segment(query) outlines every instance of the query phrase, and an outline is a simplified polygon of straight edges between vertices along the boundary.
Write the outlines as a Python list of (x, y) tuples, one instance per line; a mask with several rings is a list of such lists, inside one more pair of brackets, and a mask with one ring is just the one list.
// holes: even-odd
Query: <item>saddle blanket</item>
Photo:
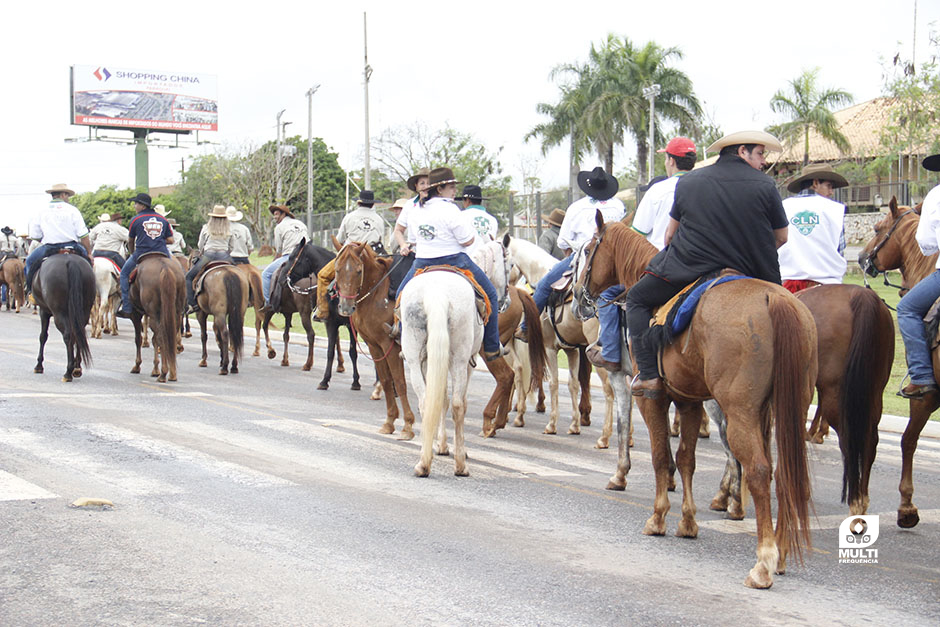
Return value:
[(210, 261), (206, 266), (197, 276), (193, 281), (193, 286), (194, 294), (197, 296), (202, 293), (205, 279), (210, 273), (224, 266), (233, 266), (234, 264), (224, 260), (219, 260), (217, 261)]
[(95, 259), (102, 259), (108, 261), (111, 265), (111, 271), (114, 276), (119, 276), (121, 271), (121, 267), (113, 260), (107, 257), (95, 255)]
[(731, 274), (715, 277), (706, 277), (688, 285), (655, 312), (651, 326), (659, 326), (666, 327), (666, 338), (675, 337), (688, 327), (695, 312), (697, 306), (705, 292), (713, 287), (729, 281), (740, 279), (751, 278), (743, 275)]

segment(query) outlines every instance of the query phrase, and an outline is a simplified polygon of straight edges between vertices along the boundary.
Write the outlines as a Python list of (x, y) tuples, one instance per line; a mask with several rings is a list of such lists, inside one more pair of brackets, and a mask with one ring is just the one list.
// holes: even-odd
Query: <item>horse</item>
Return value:
[[(307, 242), (305, 238), (292, 252), (280, 271), (287, 273), (285, 286), (289, 291), (283, 290), (279, 310), (285, 317), (284, 339), (285, 347), (281, 366), (288, 366), (287, 348), (293, 312), (299, 313), (302, 323), (307, 334), (308, 348), (308, 358), (301, 370), (308, 371), (312, 368), (314, 351), (315, 333), (311, 318), (314, 305), (317, 272), (334, 257), (333, 253), (326, 249)], [(329, 315), (325, 321), (328, 343), (326, 368), (317, 390), (327, 390), (331, 379), (334, 355), (338, 356), (337, 372), (344, 372), (342, 353), (339, 341), (339, 328), (345, 326), (349, 329), (351, 338), (353, 334), (348, 318), (339, 315), (335, 302), (331, 301)], [(361, 389), (357, 363), (358, 353), (355, 341), (349, 340), (349, 353), (353, 368), (353, 380), (350, 388), (356, 392)], [(264, 326), (269, 358), (276, 356), (269, 342), (267, 329), (272, 312), (265, 315)]]
[(451, 412), (454, 423), (454, 463), (456, 476), (468, 476), (463, 428), (466, 411), (466, 396), (471, 372), (470, 359), (480, 351), (483, 335), (483, 325), (477, 312), (474, 289), (466, 279), (454, 273), (439, 271), (428, 271), (414, 277), (402, 291), (400, 304), (402, 325), (401, 347), (411, 370), (411, 380), (421, 401), (422, 441), (420, 460), (413, 470), (417, 477), (427, 477), (430, 471), (434, 438), (440, 432), (438, 453), (446, 454), (446, 436), (442, 414), (446, 411), (448, 382), (451, 387)]
[(117, 336), (118, 332), (117, 320), (115, 313), (121, 304), (120, 288), (118, 278), (115, 273), (116, 267), (113, 261), (104, 257), (94, 257), (94, 272), (96, 283), (96, 297), (92, 315), (92, 337), (100, 340), (102, 332)]
[[(180, 265), (184, 274), (184, 277), (191, 267), (191, 261), (189, 257), (183, 254), (174, 253), (173, 257)], [(189, 316), (183, 314), (182, 319), (180, 332), (182, 337), (188, 338), (192, 336)]]
[(235, 264), (235, 269), (244, 275), (247, 280), (249, 288), (249, 305), (254, 309), (254, 314), (256, 337), (255, 347), (252, 356), (259, 356), (260, 354), (262, 324), (264, 316), (264, 301), (261, 270), (252, 264)]
[(135, 280), (131, 285), (130, 296), (134, 309), (131, 317), (135, 330), (136, 358), (131, 373), (136, 374), (140, 373), (142, 337), (145, 333), (141, 319), (147, 315), (148, 325), (153, 332), (153, 346), (154, 356), (151, 376), (162, 382), (177, 380), (177, 351), (180, 320), (183, 315), (186, 297), (184, 284), (185, 280), (180, 264), (160, 253), (143, 255), (138, 261)]
[(82, 363), (91, 364), (91, 353), (85, 331), (89, 318), (95, 295), (94, 275), (90, 263), (73, 253), (58, 253), (44, 259), (40, 268), (33, 280), (31, 293), (40, 311), (41, 328), (39, 338), (39, 353), (34, 373), (43, 374), (44, 348), (48, 337), (49, 321), (53, 317), (56, 327), (62, 335), (67, 350), (67, 366), (61, 381), (68, 382), (82, 376)]
[[(787, 554), (792, 548), (801, 561), (804, 547), (811, 546), (809, 527), (810, 487), (804, 437), (805, 419), (812, 396), (817, 368), (817, 342), (815, 324), (808, 308), (782, 286), (747, 278), (726, 283), (705, 292), (688, 327), (663, 349), (661, 365), (668, 393), (655, 399), (641, 398), (637, 401), (649, 431), (656, 479), (654, 511), (642, 532), (647, 535), (665, 535), (668, 508), (667, 479), (669, 468), (668, 404), (673, 400), (681, 414), (682, 430), (676, 459), (683, 485), (682, 513), (677, 532), (680, 537), (698, 537), (691, 483), (694, 470), (694, 455), (704, 400), (714, 398), (726, 415), (728, 444), (735, 457), (741, 463), (755, 505), (758, 537), (757, 562), (744, 582), (750, 588), (770, 588), (774, 573), (785, 572)], [(597, 234), (586, 246), (587, 261), (575, 287), (575, 305), (582, 316), (594, 313), (594, 298), (606, 288), (619, 283), (629, 289), (638, 281), (657, 249), (622, 222), (606, 224), (597, 212)], [(771, 462), (770, 445), (771, 432), (775, 433), (777, 453), (776, 486), (778, 514), (775, 538), (770, 499)]]
[(5, 304), (8, 312), (11, 308), (11, 304), (16, 313), (20, 313), (20, 308), (26, 304), (24, 264), (18, 257), (9, 257), (2, 262), (2, 267), (0, 267), (0, 285), (7, 285), (7, 299)]
[[(590, 395), (590, 365), (583, 353), (586, 346), (597, 340), (599, 325), (596, 320), (580, 321), (573, 316), (567, 307), (558, 307), (553, 314), (551, 307), (542, 313), (542, 330), (547, 359), (551, 405), (549, 422), (544, 429), (544, 434), (555, 434), (559, 412), (557, 352), (562, 349), (567, 356), (569, 371), (568, 387), (572, 404), (572, 417), (567, 434), (575, 435), (580, 434), (580, 427), (589, 425), (591, 408)], [(529, 283), (534, 285), (559, 261), (536, 245), (524, 240), (507, 236), (505, 244), (512, 256), (513, 261)], [(598, 375), (602, 382), (606, 403), (604, 427), (596, 444), (596, 448), (607, 448), (612, 429), (614, 409), (614, 395), (605, 369), (598, 369)]]
[[(937, 253), (927, 256), (923, 255), (915, 238), (920, 216), (917, 208), (899, 206), (894, 196), (889, 203), (889, 212), (875, 227), (875, 234), (859, 254), (858, 262), (866, 274), (874, 277), (889, 270), (899, 269), (902, 275), (901, 295), (935, 270), (938, 257)], [(919, 513), (912, 501), (913, 488), (912, 467), (919, 436), (931, 414), (940, 407), (940, 394), (929, 393), (922, 398), (910, 400), (910, 419), (901, 440), (902, 458), (901, 480), (899, 485), (900, 501), (898, 510), (897, 525), (903, 528), (912, 528), (919, 523)], [(940, 352), (935, 347), (931, 352), (935, 380), (940, 378)]]
[[(198, 367), (207, 367), (207, 320), (209, 315), (213, 315), (213, 329), (215, 338), (220, 351), (220, 375), (238, 374), (238, 363), (243, 347), (244, 316), (248, 305), (249, 287), (247, 278), (230, 263), (207, 268), (202, 275), (202, 290), (197, 296), (198, 309), (196, 316), (200, 326), (202, 353)], [(229, 368), (229, 354), (231, 348), (231, 368)]]
[(360, 337), (366, 342), (375, 364), (378, 376), (385, 392), (386, 408), (386, 419), (378, 433), (389, 434), (394, 433), (394, 424), (399, 415), (396, 397), (400, 399), (404, 421), (400, 437), (407, 440), (413, 439), (414, 415), (407, 398), (407, 387), (399, 345), (390, 338), (383, 325), (394, 323), (394, 304), (389, 299), (389, 272), (393, 264), (393, 259), (389, 257), (378, 257), (366, 243), (351, 242), (343, 246), (336, 257), (335, 268), (335, 283), (339, 299), (337, 308), (340, 315), (349, 317), (353, 332), (353, 343)]

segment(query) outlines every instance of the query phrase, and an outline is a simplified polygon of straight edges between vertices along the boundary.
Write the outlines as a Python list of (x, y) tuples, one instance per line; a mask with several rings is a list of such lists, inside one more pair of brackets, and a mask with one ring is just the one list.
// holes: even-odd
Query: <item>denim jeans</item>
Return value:
[(570, 265), (572, 261), (573, 255), (569, 255), (560, 261), (538, 282), (533, 297), (540, 313), (545, 309), (552, 290), (552, 284), (559, 280), (566, 271), (570, 269)]
[(405, 286), (413, 277), (417, 269), (429, 266), (440, 265), (449, 265), (461, 269), (470, 270), (476, 280), (483, 289), (491, 305), (492, 312), (484, 327), (483, 350), (489, 354), (500, 350), (499, 332), (497, 311), (498, 307), (498, 297), (494, 287), (484, 272), (464, 253), (456, 254), (434, 258), (416, 258), (410, 269), (401, 282), (396, 298), (400, 296)]
[(288, 259), (290, 255), (283, 255), (275, 259), (262, 271), (262, 287), (264, 299), (267, 306), (270, 302), (271, 282), (274, 274)]
[(922, 319), (934, 302), (940, 295), (940, 269), (927, 276), (913, 287), (900, 301), (897, 307), (897, 315), (898, 325), (905, 347), (909, 375), (912, 383), (918, 385), (923, 385), (935, 383), (927, 336)]
[(603, 291), (597, 303), (598, 307), (597, 314), (600, 322), (599, 339), (602, 348), (601, 355), (607, 361), (618, 364), (621, 360), (620, 319), (619, 312), (620, 308), (616, 305), (602, 306), (622, 295), (625, 289), (622, 285), (615, 285)]

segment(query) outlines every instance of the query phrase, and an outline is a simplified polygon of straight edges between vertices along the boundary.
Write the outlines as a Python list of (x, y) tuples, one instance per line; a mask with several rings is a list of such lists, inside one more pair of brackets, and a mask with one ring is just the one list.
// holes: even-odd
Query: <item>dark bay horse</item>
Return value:
[(82, 362), (91, 363), (91, 355), (85, 330), (95, 298), (95, 279), (91, 264), (77, 255), (61, 253), (45, 258), (32, 283), (32, 295), (40, 310), (41, 322), (39, 356), (33, 372), (43, 374), (44, 347), (48, 337), (49, 321), (53, 317), (56, 327), (62, 335), (67, 351), (67, 365), (62, 381), (69, 382), (82, 375)]
[[(238, 374), (238, 363), (242, 352), (243, 344), (244, 317), (248, 304), (249, 286), (247, 277), (236, 269), (235, 265), (222, 265), (208, 269), (204, 275), (202, 291), (197, 297), (198, 311), (196, 315), (200, 326), (202, 351), (199, 367), (207, 367), (207, 320), (209, 315), (213, 315), (213, 329), (215, 338), (220, 351), (220, 375)], [(229, 355), (231, 347), (231, 368), (229, 371)]]
[(135, 328), (136, 360), (130, 373), (140, 373), (142, 340), (145, 330), (142, 324), (142, 318), (147, 315), (149, 327), (153, 332), (154, 361), (151, 376), (162, 382), (177, 380), (177, 353), (178, 335), (185, 304), (184, 274), (179, 263), (161, 254), (149, 254), (140, 258), (137, 268), (136, 281), (131, 284), (130, 297), (135, 309), (131, 317)]
[[(893, 197), (889, 203), (889, 212), (875, 227), (875, 234), (860, 253), (858, 261), (864, 272), (873, 277), (889, 270), (900, 269), (902, 276), (901, 295), (935, 270), (938, 255), (923, 256), (915, 237), (920, 218), (918, 208), (899, 206)], [(899, 485), (900, 499), (897, 522), (898, 526), (909, 529), (919, 523), (918, 508), (912, 503), (913, 485), (912, 469), (914, 456), (920, 434), (933, 412), (940, 408), (940, 394), (930, 393), (921, 398), (910, 400), (910, 419), (901, 440), (902, 456), (901, 480)], [(940, 351), (935, 347), (931, 353), (934, 375), (934, 379), (940, 380)]]
[[(288, 365), (287, 349), (292, 315), (295, 312), (299, 314), (307, 335), (308, 347), (308, 358), (301, 370), (309, 371), (313, 365), (315, 333), (311, 318), (316, 294), (317, 274), (322, 267), (336, 256), (330, 251), (302, 240), (301, 244), (296, 247), (280, 271), (288, 273), (282, 296), (279, 310), (285, 317), (283, 367)], [(318, 385), (318, 390), (328, 390), (332, 375), (334, 355), (338, 358), (337, 372), (344, 372), (344, 367), (339, 338), (339, 328), (346, 326), (352, 339), (353, 335), (348, 317), (339, 315), (336, 302), (331, 300), (328, 317), (324, 322), (327, 332), (327, 362), (322, 379)], [(353, 369), (353, 378), (351, 389), (357, 391), (361, 389), (358, 368), (358, 350), (355, 342), (351, 339), (349, 345), (349, 354)], [(264, 325), (269, 359), (275, 356), (268, 339), (267, 326), (271, 315), (266, 315)]]
[[(646, 535), (664, 535), (668, 510), (669, 438), (667, 406), (674, 401), (683, 421), (676, 459), (683, 485), (682, 514), (676, 534), (682, 537), (696, 537), (698, 533), (691, 484), (695, 461), (694, 456), (704, 400), (714, 398), (727, 416), (727, 439), (733, 455), (741, 463), (755, 505), (758, 537), (757, 559), (744, 584), (753, 588), (769, 588), (775, 573), (785, 572), (787, 552), (794, 550), (801, 559), (803, 548), (811, 545), (809, 529), (810, 487), (804, 437), (805, 418), (812, 397), (817, 367), (817, 338), (812, 315), (803, 304), (781, 286), (753, 279), (730, 281), (705, 293), (694, 314), (690, 326), (665, 348), (661, 359), (667, 393), (658, 399), (639, 398), (638, 403), (650, 434), (656, 481), (654, 512), (643, 529)], [(598, 212), (598, 234), (585, 250), (588, 260), (575, 285), (576, 305), (580, 316), (594, 315), (594, 299), (606, 288), (619, 283), (632, 288), (657, 250), (640, 235), (623, 223), (604, 224)], [(777, 463), (775, 478), (778, 513), (775, 538), (771, 508), (770, 484), (772, 472), (771, 433), (776, 433)]]
[(5, 304), (8, 312), (11, 308), (11, 303), (16, 313), (19, 313), (22, 306), (26, 305), (25, 290), (25, 284), (24, 265), (22, 261), (15, 257), (10, 257), (3, 261), (0, 271), (0, 285), (7, 285), (7, 299)]

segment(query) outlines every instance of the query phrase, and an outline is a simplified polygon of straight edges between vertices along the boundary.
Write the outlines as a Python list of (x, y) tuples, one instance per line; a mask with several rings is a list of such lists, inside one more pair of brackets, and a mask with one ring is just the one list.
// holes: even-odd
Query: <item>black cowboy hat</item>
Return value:
[(374, 192), (371, 190), (361, 190), (358, 199), (358, 203), (364, 205), (371, 207), (375, 203)]
[(152, 200), (150, 195), (145, 193), (139, 193), (134, 197), (127, 200), (144, 205), (148, 208), (151, 208), (152, 204)]
[(467, 199), (480, 201), (484, 200), (488, 200), (488, 198), (483, 196), (482, 193), (481, 187), (476, 185), (465, 185), (463, 188), (462, 193), (457, 196), (458, 199)]
[(932, 171), (940, 171), (940, 154), (935, 154), (925, 158), (922, 162), (922, 166), (926, 169)]
[(579, 187), (585, 194), (597, 200), (607, 200), (613, 197), (617, 193), (619, 186), (617, 179), (607, 173), (602, 167), (598, 166), (591, 171), (580, 171), (577, 178)]

